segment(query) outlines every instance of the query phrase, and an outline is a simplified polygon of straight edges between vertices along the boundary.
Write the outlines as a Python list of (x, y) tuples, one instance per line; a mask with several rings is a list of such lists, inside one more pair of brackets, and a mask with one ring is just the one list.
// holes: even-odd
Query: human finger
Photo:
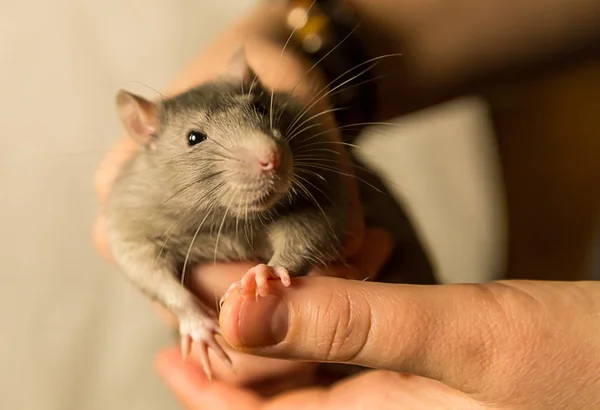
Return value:
[(103, 212), (99, 212), (95, 219), (92, 230), (92, 238), (94, 246), (99, 254), (108, 260), (112, 262), (113, 258), (109, 248), (108, 242), (106, 234), (106, 216)]
[(200, 368), (188, 362), (182, 360), (180, 352), (176, 349), (161, 351), (156, 358), (156, 365), (157, 371), (185, 408), (190, 410), (217, 409), (226, 410), (230, 409), (251, 410), (260, 408), (262, 401), (258, 396), (247, 390), (235, 387), (215, 380), (209, 381)]
[(385, 371), (370, 371), (338, 383), (331, 388), (309, 387), (288, 391), (268, 399), (262, 399), (246, 389), (235, 387), (215, 381), (209, 382), (199, 370), (182, 362), (176, 351), (165, 351), (160, 353), (157, 359), (157, 367), (160, 375), (186, 408), (191, 410), (214, 409), (212, 408), (252, 410), (257, 409), (270, 410), (283, 408), (288, 410), (347, 409), (379, 408), (383, 410), (401, 408), (411, 410), (429, 410), (455, 408), (464, 410), (486, 408), (465, 394), (450, 388), (436, 381), (416, 376)]
[(495, 352), (493, 348), (496, 337), (507, 324), (506, 313), (496, 298), (502, 296), (502, 290), (491, 289), (492, 285), (455, 285), (423, 286), (384, 284), (325, 277), (298, 278), (293, 287), (276, 286), (268, 297), (257, 300), (234, 294), (224, 303), (220, 318), (224, 338), (235, 350), (268, 357), (325, 362), (351, 363), (374, 368), (413, 373), (442, 381), (452, 386), (464, 388), (480, 383)]
[[(273, 359), (243, 354), (224, 346), (231, 358), (234, 364), (233, 370), (215, 358), (211, 361), (215, 375), (218, 379), (239, 385), (265, 384), (282, 376), (293, 374), (296, 379), (302, 374), (311, 377), (316, 366), (312, 363)], [(380, 266), (384, 263), (392, 247), (392, 239), (386, 231), (378, 228), (368, 230), (361, 250), (345, 265), (338, 265), (319, 270), (314, 270), (308, 274), (317, 274), (361, 280), (376, 277)], [(256, 264), (247, 262), (203, 264), (194, 269), (187, 279), (187, 285), (200, 299), (206, 305), (214, 304), (216, 310), (217, 302), (230, 284), (240, 279), (243, 274)]]
[(111, 186), (120, 173), (123, 166), (139, 148), (138, 144), (132, 139), (128, 137), (122, 137), (115, 142), (101, 162), (94, 175), (94, 186), (96, 194), (101, 206), (105, 205), (107, 201)]

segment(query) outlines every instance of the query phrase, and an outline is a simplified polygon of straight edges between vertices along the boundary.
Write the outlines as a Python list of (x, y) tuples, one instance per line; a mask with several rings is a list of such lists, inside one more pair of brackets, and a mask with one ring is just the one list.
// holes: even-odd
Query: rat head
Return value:
[(248, 65), (241, 49), (230, 61), (226, 78), (221, 81), (204, 84), (172, 98), (166, 99), (157, 104), (121, 90), (116, 100), (120, 117), (130, 136), (138, 140), (145, 147), (145, 153), (155, 170), (163, 175), (158, 179), (166, 181), (165, 195), (175, 195), (169, 200), (189, 209), (210, 208), (215, 212), (228, 210), (229, 215), (245, 216), (269, 210), (284, 198), (289, 190), (292, 167), (291, 153), (279, 129), (273, 126), (273, 118), (279, 114), (278, 107), (270, 102), (270, 93), (266, 92)]

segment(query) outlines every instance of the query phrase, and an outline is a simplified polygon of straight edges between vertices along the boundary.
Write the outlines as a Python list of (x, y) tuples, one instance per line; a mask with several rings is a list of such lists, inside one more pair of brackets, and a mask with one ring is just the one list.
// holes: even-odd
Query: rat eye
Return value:
[(258, 101), (254, 101), (252, 104), (253, 109), (260, 115), (264, 117), (268, 116), (269, 112), (269, 111), (265, 105), (262, 102)]
[(187, 138), (188, 142), (188, 146), (193, 146), (201, 142), (207, 140), (208, 136), (202, 132), (194, 130), (188, 133)]

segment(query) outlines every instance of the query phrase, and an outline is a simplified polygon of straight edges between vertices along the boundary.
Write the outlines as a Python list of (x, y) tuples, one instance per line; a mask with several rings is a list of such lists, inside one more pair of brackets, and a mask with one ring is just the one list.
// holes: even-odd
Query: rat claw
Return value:
[(255, 292), (257, 300), (259, 295), (265, 297), (268, 293), (268, 288), (267, 279), (271, 276), (269, 267), (265, 265), (258, 265), (256, 268), (255, 283), (256, 281), (256, 290)]
[(212, 349), (216, 356), (222, 360), (228, 367), (232, 368), (232, 361), (216, 338), (216, 334), (222, 334), (218, 322), (211, 320), (203, 313), (191, 312), (180, 317), (180, 332), (182, 336), (181, 343), (182, 354), (185, 359), (189, 354), (192, 347), (200, 362), (203, 371), (209, 380), (212, 380), (212, 373), (209, 355), (209, 348)]
[(203, 371), (207, 377), (209, 381), (212, 381), (212, 373), (210, 365), (210, 362), (208, 354), (208, 347), (206, 343), (201, 342), (196, 344), (199, 348), (198, 354), (201, 364)]
[(274, 278), (278, 278), (284, 286), (288, 287), (292, 284), (288, 270), (280, 266), (268, 266), (264, 264), (259, 264), (246, 272), (246, 273), (239, 282), (242, 289), (242, 294), (247, 295), (251, 294), (254, 290), (254, 294), (256, 301), (260, 296), (264, 297), (268, 295), (268, 280)]
[(238, 281), (231, 284), (225, 293), (221, 298), (219, 302), (219, 308), (221, 308), (225, 301), (231, 294), (235, 289), (239, 289), (241, 286), (239, 281)]
[(244, 275), (240, 281), (241, 288), (244, 295), (249, 295), (252, 291), (253, 285), (255, 285), (256, 275), (256, 267), (254, 267), (247, 271)]
[(191, 338), (187, 335), (182, 335), (181, 338), (181, 352), (183, 360), (186, 360), (191, 350)]
[(291, 285), (291, 281), (290, 276), (288, 270), (283, 267), (279, 266), (274, 266), (273, 265), (272, 270), (275, 274), (281, 281), (282, 283), (285, 287), (289, 287)]
[(214, 339), (208, 341), (208, 344), (213, 351), (228, 367), (232, 368), (232, 361), (228, 354), (226, 352), (218, 342)]

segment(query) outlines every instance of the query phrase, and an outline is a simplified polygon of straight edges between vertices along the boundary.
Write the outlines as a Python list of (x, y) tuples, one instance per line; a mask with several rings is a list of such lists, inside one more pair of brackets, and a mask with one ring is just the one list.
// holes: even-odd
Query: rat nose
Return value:
[(281, 155), (279, 150), (273, 150), (264, 154), (257, 159), (263, 171), (268, 171), (277, 170), (281, 162)]

